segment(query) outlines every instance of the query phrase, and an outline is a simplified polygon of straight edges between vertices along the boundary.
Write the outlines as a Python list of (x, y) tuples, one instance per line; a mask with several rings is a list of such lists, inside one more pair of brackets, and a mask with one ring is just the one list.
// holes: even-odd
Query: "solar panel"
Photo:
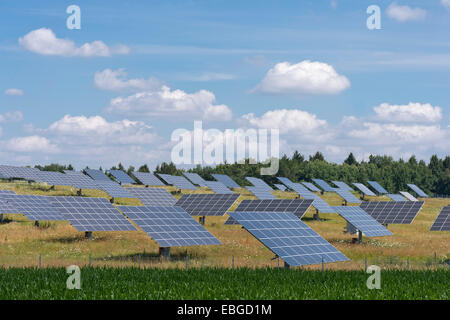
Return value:
[(450, 206), (445, 206), (438, 215), (436, 219), (430, 229), (430, 231), (450, 231)]
[(321, 179), (312, 179), (315, 183), (321, 187), (324, 191), (329, 192), (335, 192), (335, 188), (331, 187), (328, 183)]
[(32, 195), (24, 195), (4, 194), (0, 194), (0, 199), (9, 203), (18, 211), (14, 213), (18, 213), (22, 214), (30, 220), (34, 221), (51, 220), (66, 220), (58, 209), (54, 208), (50, 202), (48, 197), (44, 196)]
[(192, 216), (223, 216), (229, 209), (239, 197), (239, 194), (185, 194), (177, 201), (175, 205), (181, 207)]
[(400, 195), (401, 194), (406, 198), (411, 201), (420, 201), (408, 192), (404, 191), (400, 191)]
[(95, 183), (95, 181), (91, 178), (85, 174), (79, 171), (64, 170), (66, 176), (67, 174), (67, 178), (71, 183), (71, 185), (78, 189), (97, 189), (98, 187)]
[(428, 195), (422, 190), (417, 186), (414, 184), (407, 184), (409, 188), (410, 188), (420, 197), (428, 197)]
[(342, 189), (338, 188), (337, 190), (336, 188), (336, 193), (340, 196), (348, 203), (361, 203), (361, 201), (357, 198), (349, 191), (345, 189)]
[(136, 183), (128, 174), (121, 170), (109, 170), (109, 173), (114, 176), (115, 179), (122, 184), (134, 184)]
[(383, 194), (387, 194), (388, 192), (376, 181), (368, 181), (368, 182), (378, 193)]
[(283, 259), (288, 265), (294, 266), (315, 264), (349, 260), (341, 253), (323, 238), (294, 215), (292, 213), (280, 212), (236, 212), (229, 213), (232, 218), (236, 220), (250, 233), (275, 254)]
[(193, 183), (201, 187), (207, 187), (207, 186), (204, 179), (198, 174), (196, 173), (192, 173), (184, 172), (183, 174)]
[(232, 194), (233, 192), (233, 191), (229, 189), (222, 183), (218, 181), (205, 181), (206, 186), (210, 189), (217, 194)]
[(353, 183), (353, 185), (359, 189), (364, 195), (369, 196), (376, 196), (375, 193), (374, 193), (364, 185), (361, 183)]
[(274, 184), (276, 188), (282, 191), (286, 191), (287, 190), (286, 186), (285, 186), (282, 184)]
[(302, 185), (298, 183), (292, 183), (291, 187), (290, 188), (296, 192), (302, 197), (305, 199), (312, 199), (313, 201), (312, 206), (322, 213), (335, 213), (335, 210), (327, 203), (321, 198), (307, 189)]
[(198, 223), (185, 211), (180, 207), (160, 207), (134, 206), (118, 206), (119, 209), (142, 229), (162, 247), (188, 246), (203, 245), (217, 245), (222, 243)]
[(363, 201), (360, 206), (363, 210), (369, 214), (379, 222), (385, 224), (410, 224), (415, 218), (422, 207), (424, 203), (423, 201), (414, 202), (404, 201), (400, 202), (382, 201)]
[(319, 189), (313, 184), (309, 182), (301, 182), (301, 184), (302, 184), (306, 187), (311, 191), (316, 192), (320, 192), (321, 190)]
[(354, 191), (351, 187), (344, 182), (342, 181), (335, 181), (335, 180), (331, 182), (341, 189), (347, 190), (351, 192)]
[(290, 184), (291, 185), (294, 183), (291, 180), (285, 177), (277, 177), (278, 180), (287, 187), (290, 188)]
[(221, 182), (226, 186), (230, 188), (240, 188), (240, 186), (228, 176), (223, 174), (212, 174), (212, 175), (216, 180)]
[(37, 173), (41, 171), (40, 170), (36, 168), (22, 167), (8, 166), (4, 165), (0, 165), (0, 173), (6, 178), (19, 178), (32, 181), (37, 181), (38, 177), (37, 178)]
[(133, 231), (137, 229), (106, 199), (101, 198), (75, 197), (59, 196), (49, 197), (52, 205), (59, 210), (60, 210), (64, 218), (70, 222), (78, 231)]
[(144, 205), (149, 206), (173, 206), (177, 200), (166, 190), (162, 188), (131, 188), (126, 188), (132, 195), (140, 200)]
[(9, 195), (13, 194), (11, 195), (17, 194), (12, 190), (0, 190), (0, 195), (3, 194), (11, 194)]
[(271, 192), (271, 191), (267, 189), (264, 187), (246, 187), (246, 189), (247, 189), (260, 200), (277, 199)]
[(252, 177), (246, 177), (246, 180), (253, 184), (253, 186), (260, 188), (261, 189), (272, 190), (274, 189), (263, 180), (258, 178)]
[(158, 174), (161, 178), (169, 184), (173, 185), (180, 189), (194, 190), (198, 189), (190, 182), (185, 178), (181, 176), (176, 176), (165, 174)]
[(84, 171), (93, 179), (97, 181), (111, 181), (111, 180), (103, 171), (94, 169), (85, 169)]
[(114, 198), (134, 198), (134, 196), (128, 192), (128, 190), (124, 188), (119, 184), (110, 180), (108, 181), (104, 181), (96, 180), (96, 184), (98, 188), (104, 191), (109, 195)]
[(6, 213), (13, 214), (20, 214), (20, 212), (12, 203), (7, 201), (8, 200), (0, 197), (0, 213), (2, 214)]
[(60, 172), (52, 171), (41, 171), (37, 173), (37, 182), (44, 182), (52, 186), (72, 186), (72, 184), (69, 177), (66, 175)]
[(402, 195), (398, 194), (387, 194), (387, 195), (391, 200), (399, 202), (397, 201), (407, 201)]
[(371, 216), (358, 206), (336, 206), (332, 208), (334, 208), (337, 212), (340, 215), (348, 222), (357, 229), (361, 231), (365, 236), (369, 237), (386, 236), (393, 234)]
[(146, 172), (132, 172), (133, 176), (137, 178), (142, 184), (150, 186), (164, 186), (165, 184), (154, 175), (152, 173)]

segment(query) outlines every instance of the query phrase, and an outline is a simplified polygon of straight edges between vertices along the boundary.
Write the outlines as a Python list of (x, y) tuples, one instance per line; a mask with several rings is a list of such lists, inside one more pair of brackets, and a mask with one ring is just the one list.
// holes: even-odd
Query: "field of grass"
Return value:
[[(223, 226), (228, 216), (220, 217), (206, 217), (206, 228), (223, 243), (219, 246), (202, 246), (182, 248), (172, 248), (170, 261), (162, 260), (158, 255), (158, 245), (142, 231), (132, 232), (93, 232), (93, 240), (86, 240), (83, 233), (77, 231), (67, 222), (45, 222), (38, 228), (21, 215), (7, 215), (6, 223), (0, 224), (0, 267), (33, 267), (38, 266), (40, 254), (43, 267), (63, 267), (73, 264), (81, 266), (88, 265), (90, 260), (93, 266), (125, 267), (132, 266), (159, 268), (184, 268), (187, 256), (191, 267), (231, 268), (234, 260), (234, 267), (261, 268), (278, 266), (278, 260), (272, 260), (273, 254), (240, 226)], [(336, 214), (321, 214), (322, 221), (312, 221), (313, 209), (308, 212), (302, 220), (347, 256), (351, 261), (327, 264), (324, 268), (335, 270), (360, 270), (364, 268), (366, 257), (369, 264), (376, 264), (385, 269), (406, 269), (408, 257), (411, 269), (434, 269), (447, 268), (450, 257), (450, 232), (430, 232), (429, 229), (441, 208), (450, 203), (450, 199), (426, 199), (424, 207), (411, 225), (390, 225), (389, 228), (395, 235), (390, 237), (364, 238), (362, 245), (352, 244), (352, 236), (344, 233), (345, 221)], [(76, 195), (76, 190), (66, 187), (58, 187), (50, 191), (49, 186), (23, 183), (0, 183), (0, 189), (13, 189), (20, 194), (63, 195)], [(342, 200), (335, 193), (327, 193), (322, 196), (330, 205), (340, 205)], [(109, 197), (101, 191), (89, 190), (84, 192), (86, 196)], [(246, 189), (236, 190), (242, 195), (239, 199), (255, 199)], [(119, 204), (138, 205), (139, 201), (135, 199), (120, 199)], [(277, 198), (294, 198), (296, 194), (277, 191)], [(303, 267), (308, 270), (321, 269), (320, 265)], [(170, 191), (176, 192), (174, 188), (166, 187)], [(386, 196), (379, 200), (388, 200)], [(197, 192), (208, 192), (205, 189)]]
[(259, 299), (411, 299), (437, 299), (448, 300), (450, 296), (449, 284), (450, 270), (429, 271), (405, 271), (393, 270), (381, 272), (381, 289), (367, 289), (366, 282), (369, 275), (362, 271), (316, 271), (297, 269), (279, 269), (273, 268), (255, 269), (243, 268), (234, 270), (226, 268), (205, 268), (184, 270), (176, 269), (100, 268), (81, 268), (81, 289), (70, 290), (66, 288), (67, 274), (65, 268), (26, 269), (18, 268), (0, 269), (0, 299), (175, 299), (179, 300), (200, 299), (244, 299), (248, 300)]

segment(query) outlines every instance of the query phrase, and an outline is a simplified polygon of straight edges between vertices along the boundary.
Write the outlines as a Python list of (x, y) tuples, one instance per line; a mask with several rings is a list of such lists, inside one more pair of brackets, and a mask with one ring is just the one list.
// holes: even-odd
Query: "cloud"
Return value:
[(6, 89), (4, 93), (7, 95), (14, 96), (20, 96), (24, 95), (24, 94), (23, 90), (15, 88), (8, 88), (10, 89)]
[(51, 29), (45, 28), (41, 28), (30, 32), (23, 37), (19, 38), (19, 44), (28, 50), (43, 55), (52, 55), (70, 57), (91, 57), (93, 56), (108, 57), (114, 54), (129, 54), (129, 48), (121, 44), (113, 48), (111, 48), (101, 41), (94, 41), (90, 43), (85, 43), (78, 47), (72, 40), (57, 38)]
[(220, 80), (231, 80), (236, 78), (236, 76), (232, 74), (222, 73), (215, 73), (207, 72), (202, 74), (194, 75), (183, 75), (179, 77), (181, 80), (197, 82), (222, 81)]
[(162, 86), (161, 90), (155, 91), (147, 91), (141, 92), (125, 97), (118, 97), (111, 100), (107, 111), (134, 117), (157, 118), (168, 118), (172, 120), (184, 120), (199, 119), (215, 121), (229, 121), (232, 117), (232, 111), (225, 105), (215, 105), (215, 94), (206, 90), (202, 90), (192, 93), (186, 93), (185, 91), (177, 89), (173, 90), (166, 86)]
[(313, 62), (306, 60), (296, 64), (292, 64), (288, 62), (282, 62), (277, 64), (268, 71), (266, 75), (253, 91), (271, 94), (311, 94), (315, 95), (330, 94), (337, 94), (350, 87), (350, 81), (344, 76), (338, 74), (332, 66), (321, 62)]
[(399, 5), (398, 6), (396, 2), (394, 2), (390, 4), (386, 10), (387, 15), (391, 18), (400, 22), (411, 21), (416, 21), (425, 19), (427, 11), (423, 9), (419, 8), (412, 8), (406, 5), (403, 6)]
[(446, 8), (450, 10), (450, 0), (441, 0), (441, 4)]
[(94, 76), (94, 83), (97, 88), (104, 90), (116, 91), (129, 90), (147, 90), (159, 88), (161, 87), (162, 83), (161, 81), (155, 78), (151, 77), (147, 79), (140, 78), (125, 80), (127, 74), (124, 69), (113, 70), (109, 69), (104, 69), (106, 70), (96, 72)]
[(436, 105), (435, 107), (428, 103), (424, 104), (411, 102), (407, 105), (391, 105), (387, 103), (383, 103), (376, 107), (374, 109), (378, 119), (389, 122), (439, 122), (442, 118), (442, 109)]
[(0, 123), (5, 122), (19, 122), (23, 120), (23, 114), (19, 111), (15, 111), (11, 112), (8, 112), (4, 114), (0, 114)]
[(59, 151), (56, 145), (52, 144), (48, 138), (36, 135), (32, 135), (34, 136), (17, 137), (10, 139), (5, 142), (1, 143), (5, 149), (12, 151), (19, 152), (26, 152), (49, 153), (55, 153)]

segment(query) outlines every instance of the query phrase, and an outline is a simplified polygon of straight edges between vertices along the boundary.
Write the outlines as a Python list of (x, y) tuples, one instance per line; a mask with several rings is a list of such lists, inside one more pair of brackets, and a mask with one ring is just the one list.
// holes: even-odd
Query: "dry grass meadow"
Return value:
[[(49, 266), (88, 265), (90, 255), (92, 265), (116, 267), (135, 266), (161, 268), (184, 268), (188, 259), (189, 267), (232, 267), (233, 261), (235, 267), (278, 267), (278, 260), (271, 260), (275, 255), (239, 226), (224, 226), (227, 216), (219, 217), (206, 217), (206, 228), (223, 243), (219, 246), (202, 246), (171, 249), (171, 260), (162, 260), (158, 255), (158, 246), (147, 234), (140, 230), (136, 232), (93, 232), (92, 240), (85, 240), (84, 233), (76, 231), (68, 222), (42, 222), (38, 228), (21, 215), (6, 215), (6, 222), (0, 225), (0, 266), (11, 267), (38, 266), (41, 254), (43, 267)], [(351, 261), (327, 264), (326, 269), (339, 269), (344, 270), (363, 269), (366, 257), (369, 264), (375, 264), (389, 268), (405, 268), (409, 257), (411, 269), (428, 268), (447, 268), (450, 257), (450, 232), (430, 232), (429, 229), (441, 208), (450, 204), (450, 199), (425, 199), (425, 205), (411, 225), (388, 225), (394, 235), (389, 237), (368, 238), (364, 237), (362, 244), (353, 244), (351, 235), (344, 233), (346, 222), (336, 214), (320, 214), (322, 221), (312, 221), (313, 208), (302, 220), (346, 255)], [(19, 194), (62, 195), (76, 195), (76, 190), (66, 187), (57, 187), (51, 190), (45, 185), (21, 183), (0, 183), (0, 189), (13, 189)], [(341, 200), (335, 193), (326, 193), (321, 197), (332, 205), (341, 205)], [(84, 196), (109, 197), (104, 192), (93, 190), (83, 190)], [(135, 199), (120, 199), (117, 204), (140, 205), (139, 201)], [(296, 198), (294, 193), (275, 191), (276, 196), (280, 198)], [(238, 201), (245, 199), (255, 199), (246, 189), (240, 189), (241, 196)], [(321, 265), (303, 267), (307, 269), (321, 269)], [(209, 193), (205, 188), (196, 192)], [(388, 200), (388, 197), (378, 197), (378, 200)], [(167, 190), (175, 192), (173, 188), (167, 186)]]

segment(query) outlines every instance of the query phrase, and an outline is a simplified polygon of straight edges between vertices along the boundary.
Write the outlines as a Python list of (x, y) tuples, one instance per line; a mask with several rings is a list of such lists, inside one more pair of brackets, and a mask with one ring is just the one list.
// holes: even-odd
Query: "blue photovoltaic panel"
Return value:
[(286, 191), (287, 189), (285, 185), (281, 184), (274, 184), (276, 188), (282, 191)]
[(410, 188), (420, 197), (428, 197), (428, 195), (417, 186), (413, 184), (407, 184), (409, 188)]
[(34, 221), (51, 220), (66, 220), (58, 209), (54, 208), (50, 202), (48, 197), (44, 196), (28, 195), (0, 194), (0, 200), (6, 201), (16, 208), (18, 213), (22, 214), (30, 220)]
[(358, 206), (336, 206), (332, 208), (334, 208), (337, 212), (340, 215), (348, 222), (363, 233), (366, 237), (388, 236), (393, 234), (391, 232), (378, 222), (371, 216)]
[(185, 194), (177, 201), (175, 205), (183, 208), (187, 212), (191, 215), (196, 216), (223, 216), (230, 208), (239, 197), (239, 194), (233, 194)]
[(221, 182), (226, 186), (230, 188), (240, 188), (240, 186), (228, 176), (223, 174), (212, 174), (212, 175), (216, 180)]
[(201, 187), (207, 187), (206, 182), (199, 174), (195, 173), (184, 172), (183, 174), (193, 183)]
[(19, 178), (32, 181), (37, 181), (39, 180), (37, 175), (40, 171), (40, 170), (36, 168), (22, 167), (8, 166), (4, 165), (0, 165), (0, 173), (6, 178)]
[(404, 191), (400, 191), (400, 195), (401, 194), (406, 198), (411, 201), (420, 201), (408, 192)]
[(387, 194), (388, 192), (376, 181), (368, 181), (368, 182), (378, 193), (383, 194)]
[(10, 202), (9, 203), (7, 199), (4, 199), (0, 197), (0, 214), (6, 214), (4, 213), (15, 214), (20, 214), (19, 210)]
[(153, 174), (148, 172), (132, 172), (133, 176), (137, 178), (142, 184), (150, 186), (163, 186), (166, 185)]
[(302, 184), (306, 187), (311, 191), (316, 192), (320, 192), (320, 188), (319, 190), (315, 185), (310, 182), (301, 182), (301, 184)]
[(414, 219), (417, 215), (425, 202), (421, 201), (414, 202), (408, 201), (397, 202), (385, 201), (364, 201), (360, 206), (363, 210), (369, 214), (380, 223), (385, 224), (411, 224)]
[(13, 194), (11, 195), (17, 194), (12, 190), (0, 190), (0, 195), (3, 194), (11, 194), (9, 195)]
[(297, 183), (292, 183), (291, 187), (290, 188), (296, 192), (302, 197), (305, 199), (312, 199), (313, 201), (312, 206), (322, 213), (336, 213), (334, 209), (327, 203), (321, 198), (307, 189), (302, 185)]
[(128, 174), (121, 170), (109, 170), (109, 173), (114, 176), (114, 177), (119, 183), (124, 184), (132, 184), (136, 183)]
[(217, 194), (232, 194), (233, 192), (233, 191), (229, 189), (222, 183), (218, 181), (205, 181), (206, 186), (210, 189)]
[(99, 189), (103, 190), (105, 192), (109, 195), (114, 198), (134, 198), (134, 196), (127, 191), (128, 190), (124, 188), (119, 184), (110, 180), (108, 181), (101, 181), (97, 180), (96, 183)]
[(438, 215), (436, 219), (430, 229), (430, 231), (450, 231), (450, 206), (445, 206)]
[(177, 202), (176, 198), (171, 195), (168, 191), (162, 188), (145, 188), (131, 187), (127, 189), (133, 196), (137, 198), (146, 206), (172, 206)]
[(290, 186), (294, 183), (291, 180), (285, 177), (277, 177), (278, 180), (287, 187), (290, 188)]
[(338, 189), (340, 188), (336, 189), (336, 193), (340, 196), (348, 203), (361, 203), (361, 201), (357, 198), (349, 191), (344, 189)]
[(84, 171), (93, 179), (97, 181), (111, 181), (111, 180), (103, 171), (94, 169), (85, 169)]
[(294, 215), (292, 213), (280, 212), (239, 212), (230, 212), (229, 215), (245, 228), (251, 234), (268, 248), (275, 254), (283, 259), (288, 265), (293, 266), (307, 265), (340, 261), (345, 261), (349, 259), (341, 253), (323, 238)]
[(292, 213), (299, 218), (302, 218), (312, 204), (312, 200), (298, 199), (270, 199), (268, 200), (244, 200), (240, 203), (236, 209), (236, 211), (249, 212), (288, 212)]
[(37, 182), (44, 182), (52, 186), (73, 186), (73, 184), (69, 176), (60, 172), (50, 171), (41, 171), (37, 173)]
[(364, 185), (360, 183), (353, 183), (353, 185), (359, 189), (364, 195), (369, 196), (376, 196), (375, 193), (374, 193)]
[(96, 189), (99, 187), (95, 184), (95, 180), (94, 180), (87, 175), (81, 172), (77, 171), (65, 170), (65, 175), (68, 175), (67, 179), (71, 182), (71, 185), (78, 189)]
[(257, 187), (261, 189), (263, 188), (268, 190), (272, 190), (274, 189), (263, 180), (258, 178), (252, 177), (246, 177), (246, 180), (253, 184), (253, 186)]
[(165, 174), (158, 174), (161, 178), (169, 184), (173, 185), (180, 189), (195, 190), (197, 190), (197, 187), (196, 187), (190, 182), (185, 178), (181, 176), (176, 176)]
[(137, 229), (106, 199), (102, 198), (74, 197), (60, 196), (55, 196), (50, 198), (49, 196), (51, 204), (61, 212), (65, 220), (67, 220), (79, 231), (133, 231)]
[(247, 189), (260, 200), (277, 199), (271, 192), (271, 191), (267, 189), (264, 187), (246, 187), (246, 189)]
[(321, 187), (324, 191), (329, 192), (335, 192), (335, 188), (331, 187), (328, 183), (321, 179), (312, 179), (315, 183)]
[(353, 189), (344, 182), (342, 181), (332, 181), (338, 188), (350, 191), (350, 192), (354, 191)]
[(188, 246), (205, 245), (218, 245), (222, 243), (210, 233), (185, 211), (180, 207), (158, 207), (136, 206), (118, 206), (119, 209), (130, 219), (134, 222), (162, 247)]
[(407, 199), (405, 199), (402, 195), (398, 194), (387, 194), (387, 195), (391, 200), (396, 201), (407, 201)]

